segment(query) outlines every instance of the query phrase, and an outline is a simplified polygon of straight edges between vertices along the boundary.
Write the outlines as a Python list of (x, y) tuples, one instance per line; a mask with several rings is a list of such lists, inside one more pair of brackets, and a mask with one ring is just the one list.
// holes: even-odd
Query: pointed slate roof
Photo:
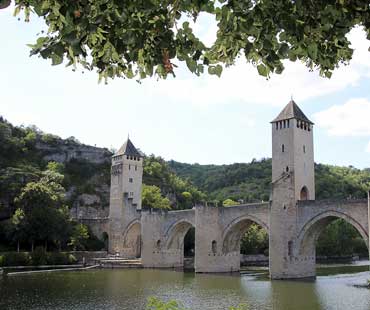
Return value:
[(271, 123), (277, 122), (278, 121), (290, 119), (294, 118), (303, 121), (307, 122), (311, 124), (315, 124), (313, 122), (309, 120), (306, 116), (294, 101), (295, 100), (291, 100), (280, 113)]
[(124, 155), (138, 157), (143, 157), (141, 153), (137, 150), (129, 138), (127, 140), (121, 147), (117, 152), (115, 155)]

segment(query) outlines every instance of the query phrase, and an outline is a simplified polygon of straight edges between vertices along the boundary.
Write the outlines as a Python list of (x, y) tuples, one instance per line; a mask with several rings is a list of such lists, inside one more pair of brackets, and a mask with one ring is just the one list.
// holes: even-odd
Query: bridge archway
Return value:
[(184, 243), (184, 238), (185, 236), (191, 228), (194, 228), (193, 224), (185, 220), (180, 220), (176, 222), (167, 230), (166, 235), (167, 242), (166, 243), (166, 249), (183, 249)]
[(129, 224), (127, 228), (123, 234), (123, 256), (129, 258), (137, 258), (141, 257), (141, 224), (139, 220), (134, 220)]
[[(241, 241), (243, 237), (252, 225), (257, 225), (261, 229), (265, 230), (268, 234), (269, 229), (267, 224), (255, 217), (249, 215), (247, 216), (243, 216), (236, 219), (231, 222), (225, 229), (223, 233), (222, 242), (222, 253), (227, 254), (234, 253), (237, 257), (241, 251)], [(247, 254), (253, 254), (249, 253)], [(254, 254), (258, 253), (253, 253)]]
[[(189, 239), (189, 235), (194, 235), (194, 230), (195, 228), (193, 224), (186, 220), (180, 220), (176, 222), (167, 230), (166, 235), (165, 251), (170, 255), (176, 255), (178, 262), (175, 264), (178, 266), (184, 266), (184, 246), (185, 236)], [(191, 255), (194, 256), (194, 251)]]
[(316, 245), (320, 235), (329, 224), (338, 219), (342, 219), (346, 222), (352, 225), (362, 238), (364, 241), (367, 247), (369, 247), (369, 237), (365, 227), (362, 226), (356, 219), (349, 215), (341, 212), (333, 211), (326, 211), (314, 217), (304, 225), (299, 234), (297, 241), (296, 253), (311, 260), (311, 261), (315, 261), (316, 257)]

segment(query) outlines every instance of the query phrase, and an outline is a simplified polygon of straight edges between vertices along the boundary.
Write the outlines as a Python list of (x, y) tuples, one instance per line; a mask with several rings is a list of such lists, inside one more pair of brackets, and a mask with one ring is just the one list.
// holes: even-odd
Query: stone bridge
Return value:
[(315, 277), (315, 244), (320, 234), (327, 225), (334, 220), (340, 218), (354, 226), (369, 248), (370, 199), (355, 201), (346, 200), (336, 201), (315, 201), (315, 183), (313, 129), (313, 124), (292, 99), (276, 118), (271, 122), (272, 136), (272, 166), (271, 199), (268, 203), (249, 204), (229, 207), (196, 206), (191, 210), (164, 212), (141, 211), (142, 197), (143, 154), (137, 150), (129, 139), (125, 143), (112, 158), (110, 205), (109, 220), (109, 251), (128, 257), (141, 257), (144, 266), (163, 268), (184, 266), (184, 237), (191, 227), (195, 227), (195, 272), (234, 272), (240, 270), (240, 239), (252, 223), (256, 223), (269, 232), (269, 266), (271, 278), (277, 279)]
[[(184, 264), (184, 237), (191, 227), (195, 228), (195, 272), (235, 272), (240, 270), (240, 241), (242, 236), (253, 222), (267, 230), (270, 236), (270, 266), (276, 278), (299, 277), (311, 277), (315, 275), (315, 245), (320, 234), (327, 225), (334, 220), (340, 218), (351, 224), (360, 234), (367, 246), (369, 245), (369, 200), (333, 200), (311, 201), (297, 201), (295, 207), (297, 211), (295, 220), (297, 225), (294, 234), (290, 239), (284, 234), (277, 239), (270, 227), (272, 203), (262, 203), (241, 205), (229, 207), (219, 207), (198, 205), (194, 209), (178, 211), (150, 211), (134, 212), (130, 199), (126, 199), (127, 208), (132, 210), (130, 214), (135, 215), (121, 233), (122, 247), (122, 255), (129, 257), (142, 257), (142, 263), (145, 267), (160, 268), (181, 268)], [(273, 255), (276, 247), (285, 254)], [(288, 226), (280, 228), (285, 230)], [(277, 263), (278, 268), (274, 269)]]
[[(225, 207), (203, 206), (199, 205), (190, 210), (163, 212), (156, 212), (142, 211), (141, 216), (141, 230), (142, 262), (145, 267), (168, 268), (178, 268), (184, 265), (184, 237), (190, 228), (195, 227), (195, 272), (234, 272), (240, 270), (240, 240), (251, 224), (256, 223), (270, 233), (270, 241), (274, 242), (273, 233), (270, 229), (270, 203), (259, 203)], [(334, 220), (340, 218), (353, 225), (362, 237), (368, 247), (369, 241), (369, 220), (368, 216), (369, 200), (324, 200), (322, 201), (298, 201), (296, 206), (298, 211), (296, 220), (297, 226), (295, 237), (290, 240), (285, 240), (288, 245), (288, 253), (280, 257), (274, 257), (270, 255), (270, 260), (273, 264), (275, 259), (282, 261), (287, 270), (280, 270), (276, 278), (289, 277), (288, 273), (295, 277), (310, 277), (315, 275), (315, 244), (320, 234), (327, 225)], [(283, 247), (283, 243), (277, 245)]]

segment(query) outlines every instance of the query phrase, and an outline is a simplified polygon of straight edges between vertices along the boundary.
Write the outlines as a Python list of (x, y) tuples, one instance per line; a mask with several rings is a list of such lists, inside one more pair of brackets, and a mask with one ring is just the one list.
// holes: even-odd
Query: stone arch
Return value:
[(242, 216), (235, 219), (230, 223), (227, 226), (224, 230), (222, 234), (222, 253), (225, 254), (233, 252), (240, 252), (240, 242), (242, 235), (246, 232), (250, 225), (254, 223), (260, 226), (268, 232), (269, 230), (268, 225), (264, 222), (256, 217), (249, 215), (245, 216)]
[(133, 258), (139, 258), (141, 255), (141, 224), (139, 220), (135, 219), (129, 224), (123, 234), (123, 255), (124, 257)]
[(168, 249), (172, 249), (183, 250), (184, 242), (184, 238), (186, 234), (194, 225), (190, 222), (186, 220), (179, 220), (170, 226), (167, 230), (165, 234), (166, 239), (166, 243), (165, 248)]
[(326, 211), (319, 214), (308, 221), (303, 227), (300, 232), (298, 236), (297, 242), (297, 246), (295, 249), (299, 253), (295, 253), (306, 257), (310, 257), (312, 260), (315, 259), (316, 249), (316, 244), (319, 237), (322, 231), (333, 221), (337, 219), (343, 219), (354, 227), (359, 233), (363, 239), (367, 247), (369, 248), (369, 238), (368, 233), (364, 227), (355, 219), (349, 215), (345, 213), (336, 211)]
[(300, 200), (308, 200), (309, 198), (309, 192), (306, 186), (303, 186), (300, 192)]

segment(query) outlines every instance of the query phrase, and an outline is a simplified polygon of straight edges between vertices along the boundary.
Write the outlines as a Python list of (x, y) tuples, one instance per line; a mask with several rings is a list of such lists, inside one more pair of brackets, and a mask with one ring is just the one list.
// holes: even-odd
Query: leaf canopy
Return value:
[[(310, 70), (318, 69), (321, 75), (330, 77), (334, 69), (341, 63), (348, 63), (354, 53), (346, 36), (355, 25), (362, 25), (370, 39), (370, 9), (368, 1), (358, 0), (310, 0), (248, 0), (244, 1), (232, 0), (131, 0), (124, 1), (114, 0), (15, 0), (15, 15), (23, 10), (28, 21), (31, 11), (43, 18), (48, 28), (47, 33), (41, 33), (35, 44), (31, 45), (31, 55), (38, 55), (46, 59), (51, 59), (53, 65), (67, 63), (74, 66), (80, 65), (87, 70), (96, 70), (101, 79), (120, 77), (140, 79), (150, 76), (165, 78), (175, 72), (175, 63), (184, 62), (189, 71), (199, 76), (208, 68), (207, 73), (220, 76), (223, 66), (232, 65), (238, 57), (242, 56), (249, 62), (255, 65), (259, 74), (267, 77), (274, 73), (281, 73), (284, 69), (283, 60), (303, 61)], [(189, 20), (198, 23), (197, 17), (202, 13), (210, 14), (217, 21), (217, 38), (212, 46), (208, 46), (197, 37), (190, 25)], [(0, 0), (0, 8), (8, 6), (10, 0)]]

